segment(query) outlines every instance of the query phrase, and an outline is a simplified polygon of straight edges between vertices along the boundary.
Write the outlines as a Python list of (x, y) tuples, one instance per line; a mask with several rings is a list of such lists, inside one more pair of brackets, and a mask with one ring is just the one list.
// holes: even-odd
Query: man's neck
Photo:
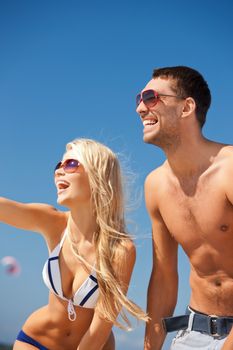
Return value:
[(211, 164), (214, 158), (219, 151), (220, 145), (209, 140), (208, 140), (201, 135), (198, 137), (193, 138), (191, 137), (181, 140), (180, 144), (174, 149), (171, 148), (165, 151), (167, 158), (168, 163), (173, 173), (178, 177), (183, 177), (198, 176), (204, 172)]

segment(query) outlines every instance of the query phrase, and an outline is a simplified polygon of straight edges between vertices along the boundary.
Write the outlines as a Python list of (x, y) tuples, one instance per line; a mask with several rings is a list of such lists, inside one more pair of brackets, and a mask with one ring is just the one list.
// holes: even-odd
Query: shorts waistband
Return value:
[(185, 330), (202, 332), (214, 337), (218, 337), (228, 335), (232, 327), (233, 323), (233, 317), (223, 316), (207, 315), (196, 311), (188, 307), (185, 315), (164, 318), (163, 321), (164, 328), (167, 332), (171, 332), (181, 330)]

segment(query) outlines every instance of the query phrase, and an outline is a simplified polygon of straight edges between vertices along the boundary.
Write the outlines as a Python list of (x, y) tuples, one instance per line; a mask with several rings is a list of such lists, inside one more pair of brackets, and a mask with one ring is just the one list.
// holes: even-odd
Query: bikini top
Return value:
[(75, 321), (76, 317), (76, 312), (74, 306), (79, 306), (87, 308), (95, 308), (99, 294), (98, 288), (98, 284), (95, 271), (93, 270), (91, 273), (78, 289), (75, 293), (72, 298), (66, 298), (63, 293), (62, 286), (61, 276), (59, 264), (59, 255), (67, 233), (67, 229), (66, 228), (64, 234), (60, 242), (52, 251), (49, 255), (48, 259), (45, 263), (42, 274), (44, 282), (51, 292), (52, 292), (60, 298), (68, 302), (67, 309), (68, 313), (68, 317), (71, 321)]

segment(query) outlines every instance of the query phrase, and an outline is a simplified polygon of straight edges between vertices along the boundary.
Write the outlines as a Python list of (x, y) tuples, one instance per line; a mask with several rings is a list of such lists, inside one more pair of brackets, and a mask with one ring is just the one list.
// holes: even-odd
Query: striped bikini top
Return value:
[(75, 293), (72, 298), (69, 299), (65, 297), (63, 293), (62, 286), (61, 276), (59, 264), (59, 255), (64, 241), (67, 234), (67, 230), (66, 228), (64, 234), (60, 242), (52, 251), (49, 255), (48, 259), (45, 263), (42, 274), (44, 282), (51, 292), (52, 292), (60, 298), (68, 302), (67, 309), (68, 313), (68, 317), (71, 321), (75, 321), (76, 317), (76, 312), (74, 306), (79, 306), (87, 308), (95, 308), (99, 294), (98, 288), (98, 284), (95, 271), (93, 270), (91, 273), (78, 289)]

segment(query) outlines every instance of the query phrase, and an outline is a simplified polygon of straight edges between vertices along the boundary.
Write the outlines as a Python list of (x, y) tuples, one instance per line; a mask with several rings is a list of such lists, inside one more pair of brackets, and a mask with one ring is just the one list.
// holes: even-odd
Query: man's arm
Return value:
[(147, 310), (151, 319), (147, 324), (146, 329), (144, 349), (147, 350), (157, 350), (161, 349), (166, 335), (162, 323), (162, 318), (167, 317), (172, 315), (177, 301), (178, 279), (177, 266), (177, 253), (178, 247), (177, 242), (173, 239), (166, 226), (160, 213), (156, 198), (155, 177), (153, 173), (148, 176), (145, 185), (145, 196), (147, 209), (151, 219), (153, 235), (152, 237), (153, 247), (153, 265), (148, 289), (147, 302)]
[[(226, 170), (224, 172), (224, 179), (222, 183), (226, 184), (225, 185), (226, 190), (226, 194), (227, 198), (232, 205), (233, 205), (233, 190), (232, 186), (233, 166), (233, 147), (230, 147), (230, 153), (229, 151), (226, 165), (227, 164)], [(233, 327), (232, 329), (228, 336), (227, 337), (225, 342), (222, 348), (222, 350), (232, 350), (233, 348)]]
[(227, 153), (224, 171), (223, 172), (224, 177), (223, 175), (222, 183), (224, 184), (225, 188), (226, 196), (230, 203), (233, 205), (233, 188), (232, 184), (233, 168), (233, 146), (230, 147), (228, 147), (226, 153)]
[(233, 348), (233, 327), (231, 331), (229, 334), (226, 339), (222, 348), (222, 350), (232, 350)]

